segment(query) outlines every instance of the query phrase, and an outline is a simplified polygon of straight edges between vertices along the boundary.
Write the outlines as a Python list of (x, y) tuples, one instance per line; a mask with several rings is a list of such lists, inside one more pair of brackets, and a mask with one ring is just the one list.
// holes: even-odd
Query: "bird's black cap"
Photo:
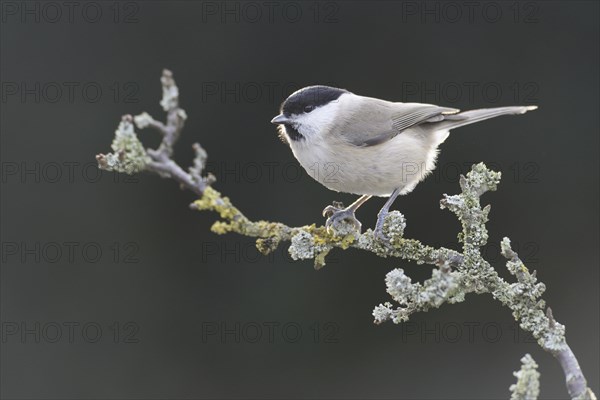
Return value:
[(343, 94), (348, 92), (347, 90), (321, 85), (312, 86), (306, 87), (294, 93), (283, 102), (281, 106), (281, 113), (285, 115), (300, 114), (304, 112), (305, 107), (310, 105), (316, 108), (336, 100)]

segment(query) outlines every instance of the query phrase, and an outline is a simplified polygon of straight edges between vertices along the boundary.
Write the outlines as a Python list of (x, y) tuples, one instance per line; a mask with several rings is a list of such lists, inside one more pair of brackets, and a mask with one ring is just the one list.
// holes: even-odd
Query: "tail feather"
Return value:
[(471, 110), (449, 115), (444, 115), (444, 120), (438, 123), (441, 129), (448, 130), (478, 122), (499, 116), (506, 115), (518, 115), (537, 109), (537, 106), (511, 106), (509, 107), (503, 107)]

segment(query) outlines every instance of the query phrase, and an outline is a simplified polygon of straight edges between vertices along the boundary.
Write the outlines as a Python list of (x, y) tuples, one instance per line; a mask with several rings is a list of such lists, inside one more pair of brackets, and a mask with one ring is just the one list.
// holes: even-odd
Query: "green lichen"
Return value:
[(265, 238), (260, 238), (256, 240), (256, 246), (260, 253), (264, 255), (267, 255), (271, 253), (276, 250), (279, 245), (280, 241), (277, 237), (269, 237)]
[(204, 192), (201, 198), (193, 202), (198, 210), (208, 210), (217, 212), (221, 218), (232, 220), (237, 215), (241, 215), (240, 211), (231, 204), (230, 200), (226, 197), (222, 197), (220, 193), (211, 187), (207, 187)]
[(117, 129), (111, 147), (114, 153), (102, 154), (97, 156), (98, 165), (101, 169), (129, 174), (137, 173), (144, 170), (150, 161), (150, 158), (134, 131), (130, 116), (124, 116)]

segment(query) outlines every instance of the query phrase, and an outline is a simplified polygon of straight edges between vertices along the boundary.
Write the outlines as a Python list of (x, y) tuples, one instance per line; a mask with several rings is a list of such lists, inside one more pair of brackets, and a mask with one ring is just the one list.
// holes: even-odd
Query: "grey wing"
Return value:
[(438, 122), (444, 120), (444, 115), (453, 115), (459, 112), (460, 110), (452, 108), (441, 107), (429, 104), (413, 103), (394, 103), (382, 102), (376, 107), (364, 107), (377, 112), (371, 112), (367, 113), (361, 110), (357, 110), (351, 121), (346, 124), (346, 128), (342, 134), (346, 140), (355, 145), (360, 147), (371, 146), (386, 142), (409, 128), (423, 123)]

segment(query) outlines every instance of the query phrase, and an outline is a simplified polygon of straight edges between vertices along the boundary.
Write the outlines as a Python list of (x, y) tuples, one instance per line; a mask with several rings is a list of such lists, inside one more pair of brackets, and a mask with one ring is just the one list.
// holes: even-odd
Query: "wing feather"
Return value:
[[(341, 134), (348, 141), (356, 146), (363, 147), (377, 145), (385, 142), (393, 138), (407, 129), (423, 123), (437, 122), (445, 120), (445, 116), (454, 115), (461, 111), (457, 109), (437, 106), (436, 105), (416, 103), (391, 103), (376, 99), (369, 99), (367, 100), (380, 102), (376, 107), (361, 107), (356, 110), (354, 117), (348, 120), (344, 130)], [(378, 110), (379, 112), (366, 114), (365, 109)]]

